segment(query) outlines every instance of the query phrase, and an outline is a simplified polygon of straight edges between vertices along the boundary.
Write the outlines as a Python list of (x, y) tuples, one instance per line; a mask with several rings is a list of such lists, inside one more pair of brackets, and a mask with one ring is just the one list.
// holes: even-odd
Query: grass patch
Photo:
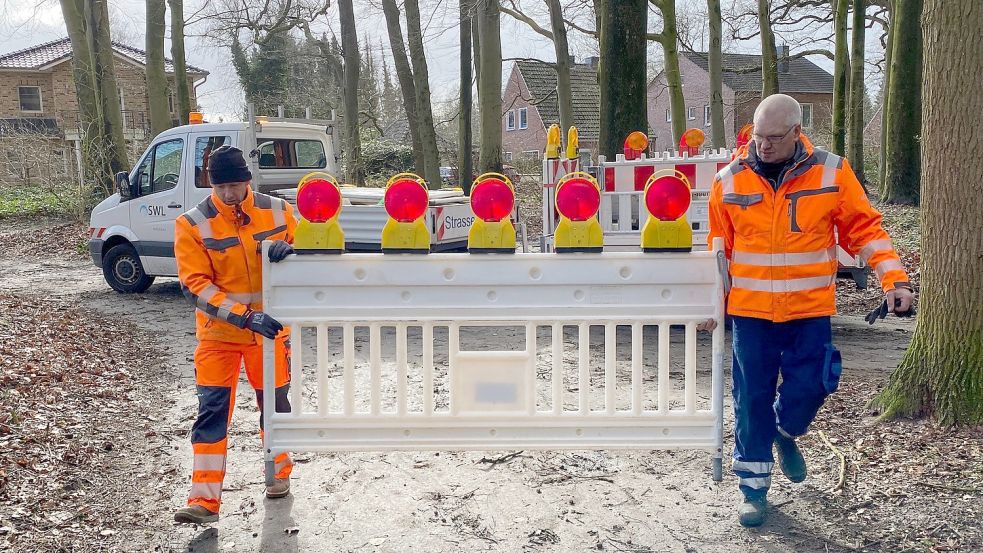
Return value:
[(82, 203), (77, 192), (69, 187), (60, 187), (33, 185), (20, 185), (18, 186), (0, 186), (0, 219), (34, 217), (39, 216), (80, 217), (82, 212), (81, 207)]

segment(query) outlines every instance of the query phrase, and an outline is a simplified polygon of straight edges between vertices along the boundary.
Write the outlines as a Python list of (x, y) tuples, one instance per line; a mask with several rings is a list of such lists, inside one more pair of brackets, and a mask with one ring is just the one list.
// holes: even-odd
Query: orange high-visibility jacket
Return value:
[(262, 311), (262, 262), (260, 248), (263, 240), (285, 240), (292, 243), (296, 223), (291, 206), (286, 201), (250, 191), (238, 207), (223, 204), (214, 193), (176, 220), (175, 233), (175, 254), (182, 291), (196, 307), (196, 335), (199, 340), (211, 340), (243, 344), (261, 342), (261, 336), (243, 328), (248, 311)]
[(785, 174), (776, 192), (770, 183), (752, 169), (755, 155), (753, 143), (714, 178), (709, 203), (710, 226), (708, 241), (711, 246), (715, 237), (724, 237), (731, 279), (727, 313), (734, 315), (767, 319), (777, 322), (835, 314), (835, 279), (837, 268), (836, 241), (851, 255), (858, 255), (874, 269), (884, 291), (900, 287), (910, 287), (903, 265), (881, 223), (881, 214), (871, 206), (862, 187), (845, 159), (814, 147), (803, 135), (792, 166)]

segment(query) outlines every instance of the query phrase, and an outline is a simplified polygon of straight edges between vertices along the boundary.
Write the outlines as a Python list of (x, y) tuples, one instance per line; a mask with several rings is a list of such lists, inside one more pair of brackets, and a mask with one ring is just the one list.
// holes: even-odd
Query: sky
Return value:
[[(190, 17), (204, 0), (185, 0), (185, 16), (192, 20), (186, 29), (187, 63), (210, 71), (207, 81), (198, 87), (198, 100), (209, 120), (235, 120), (240, 117), (244, 103), (242, 91), (231, 63), (228, 48), (205, 36), (207, 22), (194, 20)], [(457, 2), (452, 0), (421, 0), (425, 44), (431, 88), (435, 104), (449, 101), (457, 93), (459, 70), (458, 51)], [(58, 0), (0, 0), (0, 55), (67, 36)], [(503, 58), (531, 58), (554, 61), (553, 43), (503, 13), (501, 28)], [(145, 0), (110, 0), (113, 39), (144, 50)], [(388, 64), (392, 67), (388, 38), (379, 0), (355, 0), (357, 27), (360, 42), (368, 41), (378, 55), (386, 55)], [(596, 54), (596, 43), (573, 30), (570, 34), (571, 49), (578, 61)], [(333, 6), (313, 27), (314, 32), (338, 32), (337, 8)], [(761, 52), (759, 40), (731, 41), (725, 40), (725, 51), (751, 53)], [(680, 14), (695, 13), (705, 8), (705, 0), (677, 0)], [(649, 48), (650, 65), (661, 65), (661, 49), (652, 43)], [(543, 8), (527, 10), (545, 26), (549, 23)], [(813, 56), (812, 61), (832, 72), (832, 62), (820, 56)], [(507, 60), (503, 65), (503, 86), (507, 79), (511, 64)], [(580, 19), (586, 27), (593, 28), (593, 22), (583, 13)], [(868, 50), (879, 48), (874, 37), (868, 36)], [(660, 23), (650, 16), (650, 28), (656, 29)], [(876, 87), (876, 77), (869, 77), (868, 87)], [(526, 5), (540, 6), (544, 3), (525, 0)], [(169, 58), (169, 27), (165, 47)]]

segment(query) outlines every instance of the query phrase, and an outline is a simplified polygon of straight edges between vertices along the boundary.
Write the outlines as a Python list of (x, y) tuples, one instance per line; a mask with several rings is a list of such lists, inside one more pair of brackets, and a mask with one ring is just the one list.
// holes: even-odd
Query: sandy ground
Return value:
[[(143, 295), (119, 295), (103, 282), (101, 272), (85, 260), (60, 258), (44, 261), (5, 258), (0, 287), (5, 293), (53, 296), (68, 299), (102, 316), (126, 319), (157, 338), (149, 345), (144, 370), (161, 378), (147, 378), (147, 393), (157, 399), (133, 429), (132, 440), (111, 470), (119, 471), (129, 509), (143, 515), (117, 529), (118, 539), (105, 548), (130, 551), (326, 551), (784, 551), (889, 551), (889, 541), (832, 505), (836, 503), (837, 464), (831, 451), (819, 440), (802, 441), (812, 471), (806, 483), (793, 485), (776, 473), (770, 499), (775, 506), (765, 527), (748, 531), (737, 524), (734, 511), (740, 494), (725, 461), (725, 480), (718, 485), (711, 480), (709, 453), (699, 451), (435, 452), (296, 454), (292, 496), (281, 500), (264, 499), (255, 395), (242, 377), (230, 434), (230, 447), (221, 521), (209, 528), (173, 525), (171, 512), (184, 505), (191, 471), (190, 430), (197, 407), (191, 358), (195, 345), (193, 311), (182, 297), (175, 279), (161, 279)], [(843, 353), (845, 387), (860, 383), (882, 384), (910, 341), (913, 321), (889, 320), (870, 328), (857, 316), (834, 318), (835, 342)], [(732, 447), (729, 383), (726, 400), (725, 448)], [(905, 525), (899, 510), (886, 511), (884, 525)], [(490, 335), (474, 339), (500, 343), (509, 336)], [(821, 422), (828, 429), (844, 422), (826, 418)], [(980, 496), (965, 499), (972, 505)]]

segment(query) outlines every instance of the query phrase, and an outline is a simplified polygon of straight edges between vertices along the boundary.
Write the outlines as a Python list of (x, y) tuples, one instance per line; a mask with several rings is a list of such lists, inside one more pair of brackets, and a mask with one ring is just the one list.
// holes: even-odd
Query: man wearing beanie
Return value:
[[(289, 411), (289, 335), (280, 323), (262, 311), (262, 274), (261, 243), (265, 240), (275, 241), (269, 252), (269, 260), (277, 263), (293, 252), (291, 244), (296, 223), (291, 205), (281, 200), (251, 190), (251, 175), (241, 150), (225, 145), (210, 153), (207, 169), (213, 194), (176, 220), (175, 254), (182, 291), (195, 308), (197, 347), (193, 356), (199, 406), (191, 437), (194, 455), (191, 489), (186, 507), (177, 511), (174, 518), (179, 523), (207, 523), (217, 521), (226, 466), (228, 427), (233, 411), (240, 367), (244, 365), (248, 381), (254, 389), (260, 410), (260, 435), (262, 439), (263, 377), (263, 337), (275, 340), (276, 376), (275, 402), (277, 412)], [(284, 453), (275, 458), (275, 484), (266, 488), (266, 497), (279, 498), (288, 495), (292, 460)]]

